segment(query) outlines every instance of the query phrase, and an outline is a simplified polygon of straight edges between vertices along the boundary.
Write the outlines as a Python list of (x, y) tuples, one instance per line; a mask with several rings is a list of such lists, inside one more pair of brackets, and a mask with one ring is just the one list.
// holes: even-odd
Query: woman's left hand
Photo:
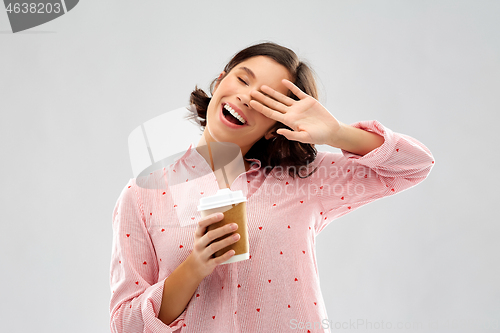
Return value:
[(297, 101), (265, 85), (261, 86), (262, 91), (271, 97), (268, 97), (261, 93), (255, 90), (251, 92), (251, 96), (257, 100), (250, 100), (251, 107), (265, 116), (282, 123), (293, 129), (293, 131), (287, 129), (281, 128), (277, 130), (277, 134), (284, 135), (287, 139), (305, 143), (322, 145), (323, 144), (332, 144), (338, 136), (339, 131), (343, 124), (338, 121), (319, 101), (303, 92), (289, 80), (283, 78), (282, 82), (292, 93), (301, 100)]

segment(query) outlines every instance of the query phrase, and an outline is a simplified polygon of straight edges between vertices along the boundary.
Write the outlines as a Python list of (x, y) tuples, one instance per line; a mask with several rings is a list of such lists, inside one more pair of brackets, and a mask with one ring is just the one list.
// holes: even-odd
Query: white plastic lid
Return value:
[(219, 189), (215, 195), (213, 196), (202, 198), (200, 200), (200, 204), (198, 207), (197, 205), (198, 211), (202, 211), (220, 207), (222, 207), (247, 201), (246, 197), (242, 194), (244, 193), (240, 190), (236, 191), (231, 191), (228, 187), (223, 189)]

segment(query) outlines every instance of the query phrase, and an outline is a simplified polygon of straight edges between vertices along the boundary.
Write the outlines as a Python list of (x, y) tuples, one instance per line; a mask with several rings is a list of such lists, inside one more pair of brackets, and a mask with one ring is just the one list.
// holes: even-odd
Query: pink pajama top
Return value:
[[(259, 332), (332, 332), (324, 320), (328, 318), (320, 287), (315, 250), (315, 237), (332, 221), (364, 205), (381, 198), (394, 195), (420, 183), (429, 175), (435, 161), (428, 148), (412, 137), (394, 132), (377, 121), (361, 121), (351, 125), (383, 136), (385, 140), (381, 146), (362, 156), (342, 150), (341, 153), (319, 152), (310, 167), (318, 167), (314, 174), (306, 178), (291, 178), (285, 171), (273, 177), (274, 170), (265, 178), (258, 159), (247, 159), (252, 165), (249, 171), (238, 176), (231, 186), (231, 191), (243, 190), (247, 198), (247, 210), (250, 259), (217, 266), (212, 273), (202, 280), (185, 309), (169, 326), (157, 319), (161, 303), (171, 301), (162, 297), (165, 280), (192, 252), (196, 224), (181, 227), (180, 220), (197, 222), (201, 217), (197, 209), (200, 197), (215, 195), (219, 188), (215, 175), (204, 158), (191, 146), (173, 165), (153, 172), (149, 177), (150, 187), (138, 186), (135, 179), (130, 179), (118, 198), (112, 216), (113, 238), (110, 272), (110, 327), (112, 332), (252, 333)], [(167, 180), (184, 183), (181, 191), (173, 196)]]

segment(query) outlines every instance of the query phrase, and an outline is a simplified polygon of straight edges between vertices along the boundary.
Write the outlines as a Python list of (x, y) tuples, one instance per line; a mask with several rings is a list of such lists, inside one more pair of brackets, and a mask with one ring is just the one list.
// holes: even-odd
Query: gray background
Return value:
[[(1, 273), (0, 332), (109, 332), (109, 270), (112, 238), (111, 215), (118, 196), (132, 174), (127, 147), (128, 134), (140, 124), (160, 114), (186, 105), (195, 83), (206, 90), (234, 53), (256, 42), (270, 40), (285, 45), (310, 62), (320, 78), (320, 102), (338, 119), (345, 123), (375, 119), (394, 131), (415, 137), (431, 150), (437, 162), (428, 179), (414, 188), (370, 204), (333, 222), (316, 239), (321, 285), (330, 320), (344, 326), (337, 331), (396, 331), (397, 322), (407, 325), (422, 323), (422, 329), (400, 329), (404, 332), (478, 332), (467, 321), (481, 328), (496, 324), (498, 333), (500, 311), (499, 226), (495, 212), (499, 182), (496, 125), (500, 103), (500, 1), (289, 1), (82, 1), (67, 15), (25, 32), (11, 34), (6, 12), (0, 9), (0, 88), (1, 206), (0, 261)], [(371, 321), (374, 330), (366, 330), (358, 321)], [(375, 329), (382, 323), (392, 323), (393, 330)], [(455, 323), (455, 329), (446, 330), (446, 322)], [(434, 330), (425, 326), (435, 321)]]

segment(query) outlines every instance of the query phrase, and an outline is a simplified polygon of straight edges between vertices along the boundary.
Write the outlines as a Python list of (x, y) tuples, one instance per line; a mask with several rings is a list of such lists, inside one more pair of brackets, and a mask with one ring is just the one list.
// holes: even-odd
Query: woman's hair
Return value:
[[(297, 171), (307, 169), (307, 166), (315, 160), (317, 152), (314, 144), (303, 143), (287, 139), (285, 136), (275, 133), (275, 137), (268, 140), (264, 136), (251, 147), (244, 157), (248, 159), (253, 158), (261, 161), (261, 166), (266, 174), (268, 169), (273, 169), (279, 166), (281, 170), (286, 169), (292, 179), (296, 175), (300, 178), (308, 178), (316, 169), (305, 177), (301, 177)], [(272, 42), (265, 42), (247, 47), (236, 54), (224, 68), (225, 75), (212, 81), (210, 85), (210, 92), (212, 96), (214, 85), (228, 75), (231, 70), (240, 63), (255, 56), (267, 56), (283, 66), (288, 70), (295, 85), (304, 92), (318, 100), (318, 94), (313, 70), (305, 63), (299, 60), (296, 54), (291, 50)], [(195, 86), (195, 90), (190, 94), (190, 104), (194, 104), (194, 108), (191, 108), (192, 114), (188, 115), (186, 119), (202, 118), (196, 122), (201, 125), (201, 130), (205, 130), (206, 122), (206, 114), (211, 98), (202, 90)], [(293, 129), (278, 121), (275, 126), (275, 131), (280, 128)], [(288, 97), (298, 101), (298, 97), (289, 90)]]

